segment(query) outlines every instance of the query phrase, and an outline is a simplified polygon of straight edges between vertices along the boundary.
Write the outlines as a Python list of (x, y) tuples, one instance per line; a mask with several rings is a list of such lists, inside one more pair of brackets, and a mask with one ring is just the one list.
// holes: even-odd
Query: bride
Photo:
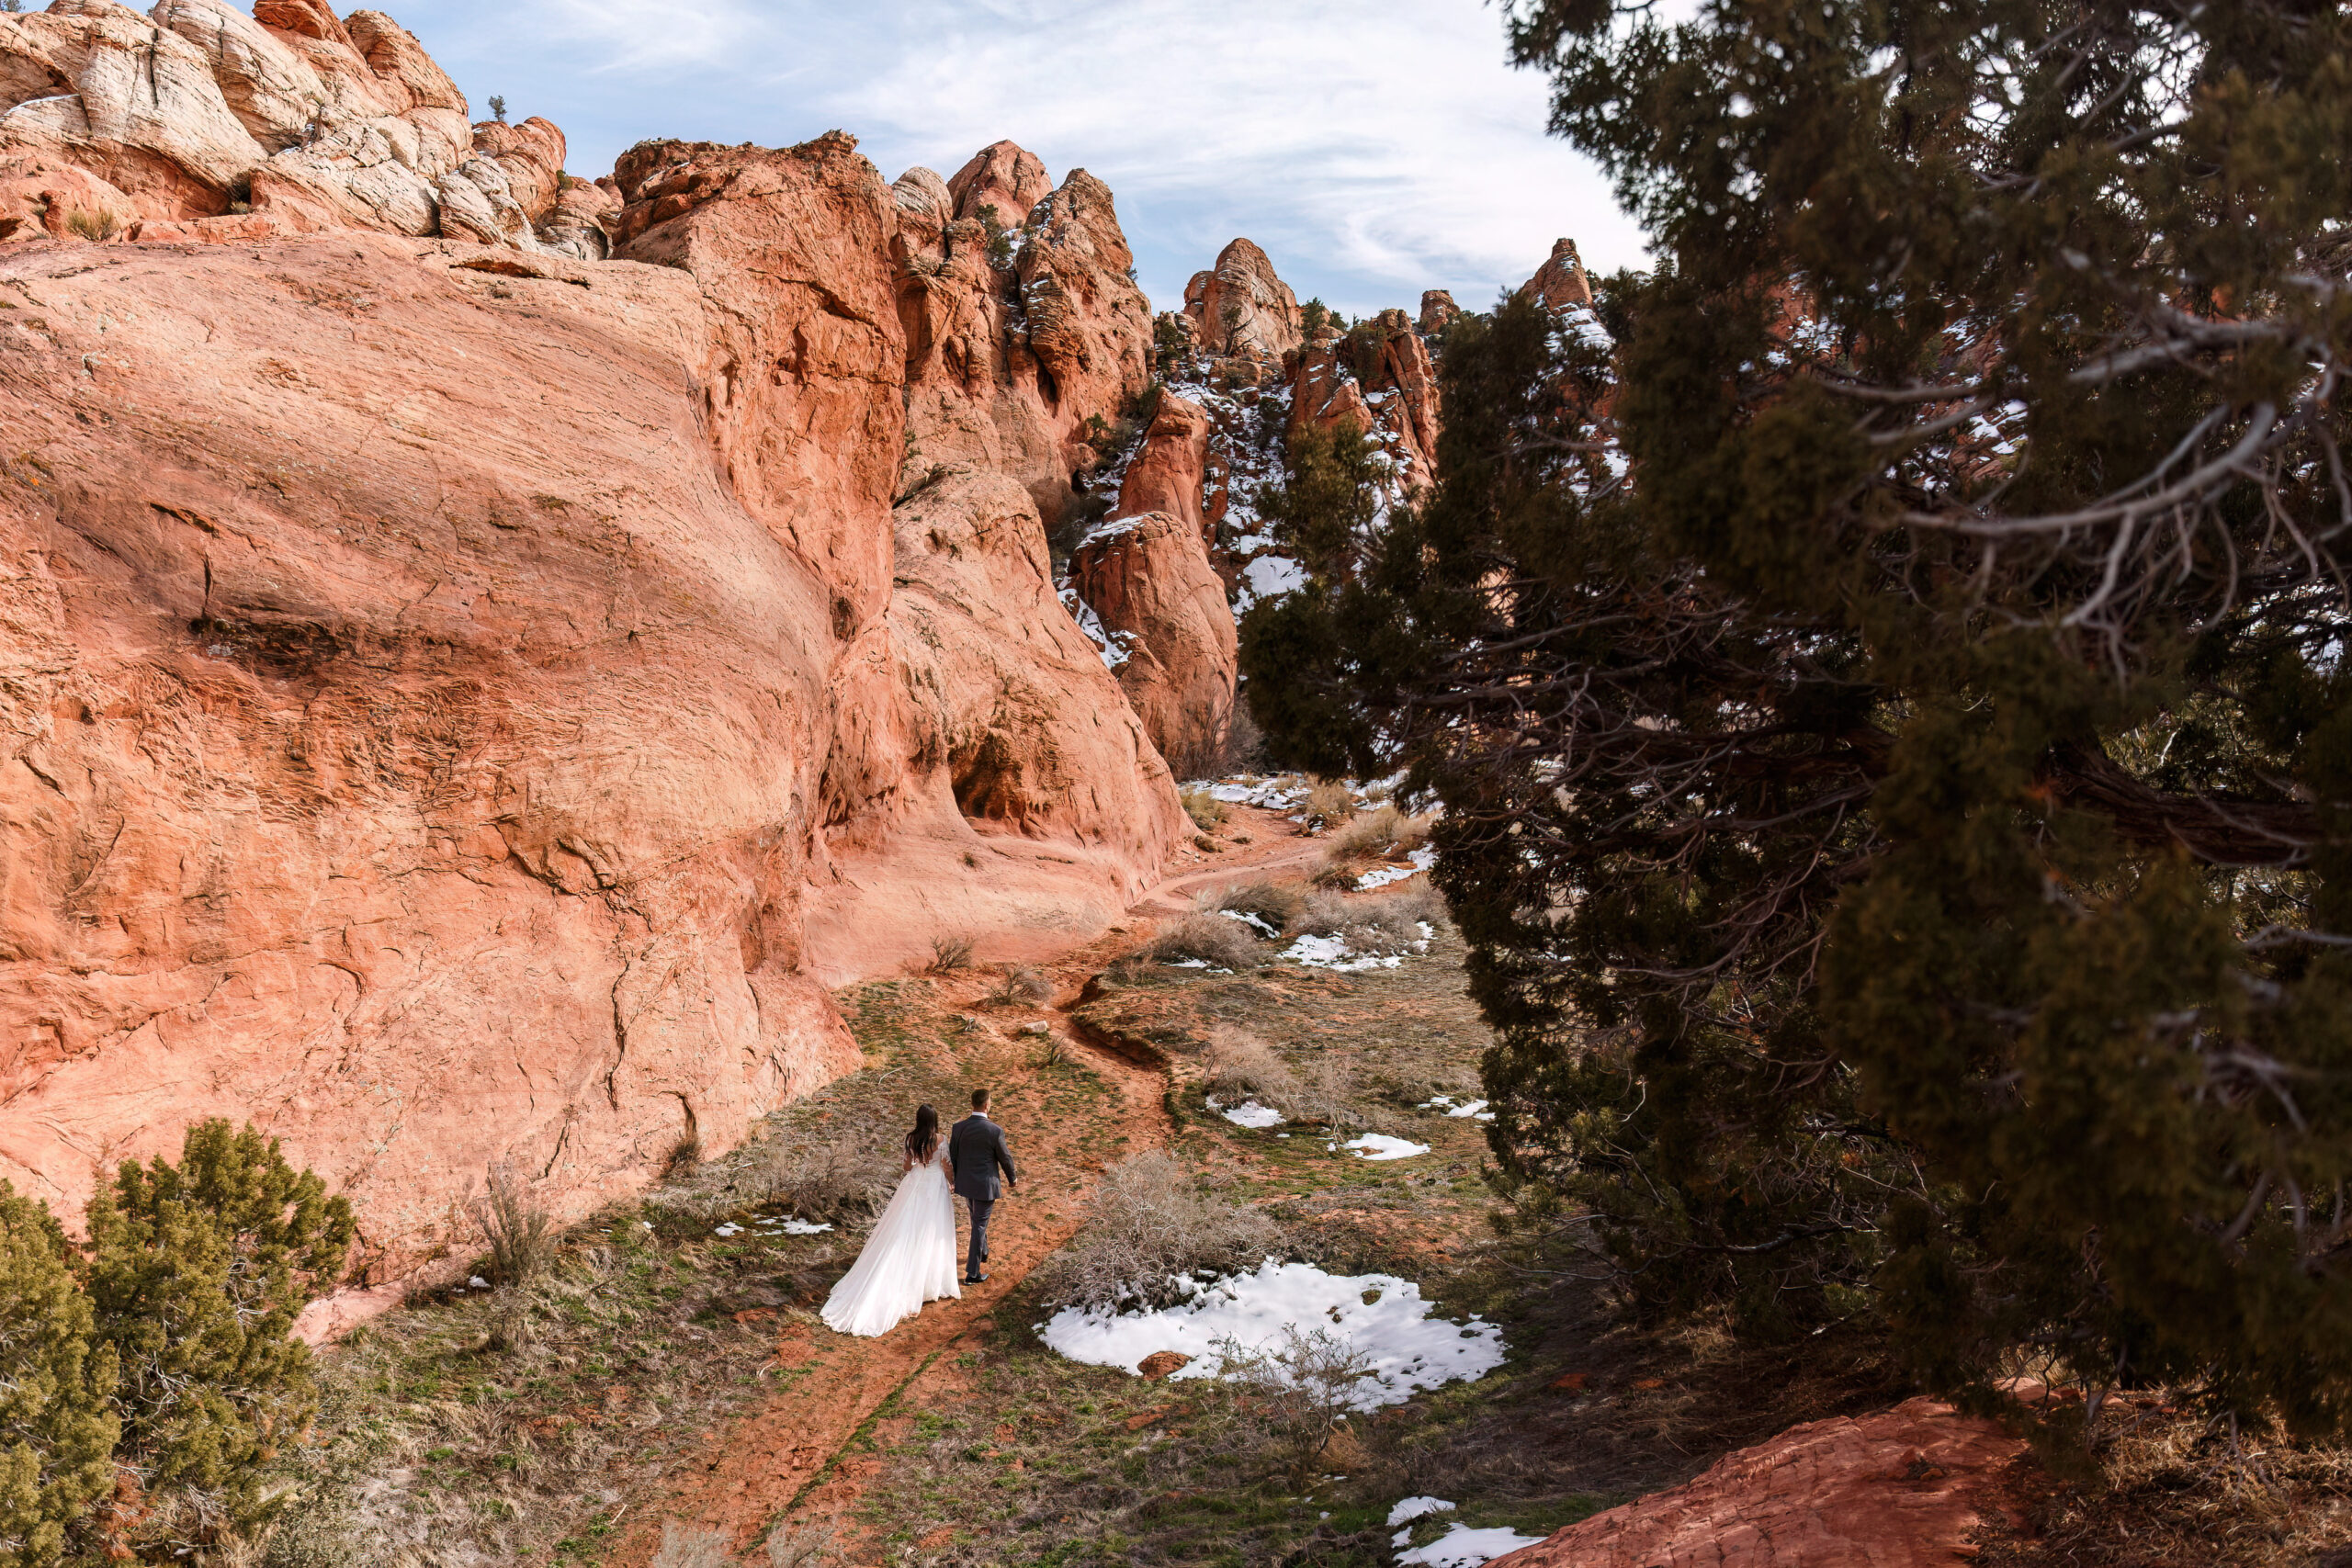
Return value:
[(934, 1299), (961, 1297), (956, 1273), (956, 1236), (952, 1180), (935, 1110), (926, 1103), (918, 1108), (914, 1128), (902, 1143), (902, 1179), (854, 1266), (834, 1288), (821, 1312), (823, 1321), (838, 1332), (865, 1337), (879, 1336)]

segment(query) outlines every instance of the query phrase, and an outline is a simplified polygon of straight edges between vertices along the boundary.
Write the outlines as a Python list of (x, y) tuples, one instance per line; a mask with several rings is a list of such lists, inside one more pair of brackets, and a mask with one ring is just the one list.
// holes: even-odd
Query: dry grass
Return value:
[(1303, 895), (1294, 886), (1261, 880), (1227, 888), (1220, 893), (1204, 896), (1204, 912), (1226, 911), (1253, 917), (1263, 934), (1272, 937), (1285, 931), (1303, 907)]
[(1218, 800), (1204, 788), (1194, 788), (1182, 791), (1180, 799), (1187, 815), (1197, 828), (1204, 832), (1213, 830), (1221, 826), (1229, 818), (1230, 811), (1226, 803)]
[(77, 209), (67, 215), (66, 226), (71, 232), (86, 241), (102, 243), (112, 240), (123, 231), (124, 226), (120, 218), (113, 211), (102, 209), (96, 210)]
[(2116, 1434), (2104, 1443), (2102, 1475), (2092, 1486), (2060, 1486), (2024, 1467), (2025, 1517), (2022, 1527), (1987, 1531), (1979, 1562), (2002, 1568), (2340, 1568), (2352, 1562), (2352, 1450), (2233, 1439), (2226, 1422), (2211, 1421), (2169, 1400), (2143, 1394), (2128, 1409)]
[(1128, 1300), (1157, 1306), (1182, 1298), (1174, 1280), (1193, 1273), (1223, 1274), (1253, 1267), (1281, 1243), (1278, 1228), (1259, 1210), (1219, 1201), (1195, 1186), (1174, 1154), (1154, 1149), (1107, 1168), (1090, 1203), (1080, 1235), (1033, 1276), (1047, 1306), (1106, 1304)]
[(1296, 1075), (1271, 1045), (1251, 1032), (1229, 1026), (1219, 1026), (1210, 1030), (1203, 1055), (1203, 1088), (1205, 1094), (1229, 1105), (1250, 1098), (1290, 1114), (1290, 1104), (1300, 1097), (1302, 1087)]
[(554, 1262), (560, 1237), (551, 1215), (534, 1200), (527, 1179), (510, 1163), (503, 1160), (489, 1168), (486, 1192), (472, 1203), (470, 1217), (489, 1249), (493, 1283), (511, 1289), (526, 1288), (545, 1274)]
[(1285, 930), (1290, 937), (1308, 934), (1341, 937), (1355, 953), (1383, 955), (1411, 952), (1427, 940), (1420, 928), (1426, 924), (1435, 931), (1443, 919), (1443, 901), (1427, 886), (1417, 886), (1371, 897), (1346, 897), (1327, 894), (1309, 895)]
[(1353, 818), (1356, 811), (1354, 795), (1343, 782), (1317, 780), (1312, 783), (1302, 807), (1306, 825), (1311, 833), (1325, 831)]
[(1263, 962), (1263, 947), (1248, 925), (1222, 915), (1194, 914), (1176, 921), (1141, 950), (1141, 957), (1161, 964), (1196, 963), (1235, 971), (1254, 967)]

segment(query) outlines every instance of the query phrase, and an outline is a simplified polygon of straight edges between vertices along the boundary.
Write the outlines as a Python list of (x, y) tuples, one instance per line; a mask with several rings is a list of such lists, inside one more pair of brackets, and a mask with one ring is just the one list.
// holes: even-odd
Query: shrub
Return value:
[(1180, 919), (1158, 936), (1141, 951), (1146, 957), (1162, 964), (1194, 962), (1237, 971), (1258, 966), (1262, 961), (1262, 948), (1249, 926), (1220, 915), (1194, 915)]
[(1323, 894), (1308, 897), (1285, 931), (1293, 937), (1308, 934), (1340, 937), (1354, 953), (1385, 955), (1412, 952), (1426, 939), (1419, 928), (1426, 923), (1433, 928), (1444, 917), (1442, 900), (1427, 886), (1414, 886), (1378, 897), (1350, 898)]
[(33, 1568), (59, 1562), (65, 1557), (68, 1531), (115, 1483), (111, 1456), (121, 1427), (111, 1399), (116, 1388), (116, 1359), (110, 1348), (94, 1342), (94, 1314), (74, 1274), (70, 1245), (46, 1209), (0, 1180), (0, 1562)]
[(518, 1287), (531, 1283), (551, 1266), (557, 1252), (558, 1233), (551, 1216), (533, 1200), (527, 1179), (508, 1162), (503, 1161), (490, 1167), (484, 1194), (470, 1205), (471, 1217), (490, 1252), (493, 1281), (503, 1286)]
[(307, 1423), (315, 1407), (308, 1347), (288, 1337), (296, 1315), (310, 1298), (340, 1279), (356, 1229), (346, 1200), (327, 1197), (321, 1179), (287, 1164), (277, 1140), (211, 1119), (187, 1131), (181, 1163), (127, 1161), (93, 1196), (87, 1214), (92, 1253), (87, 1280), (98, 1338), (119, 1359), (123, 1456), (150, 1486), (183, 1489), (198, 1513), (242, 1527), (266, 1517), (273, 1505), (260, 1494), (259, 1471)]
[(898, 1140), (888, 1128), (876, 1124), (842, 1127), (812, 1143), (778, 1149), (769, 1156), (763, 1180), (769, 1201), (786, 1205), (803, 1218), (843, 1222), (870, 1216), (884, 1205), (899, 1176)]
[(1358, 818), (1333, 834), (1327, 853), (1327, 863), (1346, 862), (1364, 863), (1410, 852), (1428, 842), (1430, 819), (1409, 816), (1391, 805), (1385, 805)]
[(1204, 830), (1211, 830), (1224, 824), (1231, 814), (1226, 803), (1216, 799), (1205, 787), (1183, 790), (1180, 797), (1185, 812), (1196, 827)]
[(1312, 831), (1323, 831), (1352, 818), (1355, 813), (1354, 798), (1347, 784), (1337, 781), (1318, 780), (1312, 784), (1304, 803), (1303, 811), (1306, 827)]
[(1213, 909), (1251, 916), (1262, 923), (1270, 936), (1284, 931), (1298, 915), (1303, 906), (1303, 897), (1295, 887), (1262, 880), (1227, 888), (1220, 895), (1214, 897)]
[(1318, 1459), (1352, 1404), (1364, 1376), (1374, 1368), (1371, 1356), (1319, 1326), (1302, 1333), (1295, 1325), (1285, 1325), (1279, 1341), (1250, 1348), (1228, 1337), (1216, 1346), (1222, 1363), (1220, 1375), (1247, 1389), (1270, 1454), (1290, 1473), (1305, 1472)]
[(1289, 1114), (1302, 1097), (1300, 1080), (1270, 1044), (1250, 1032), (1226, 1025), (1211, 1030), (1204, 1055), (1204, 1090), (1227, 1105), (1252, 1099)]
[(74, 234), (87, 241), (100, 243), (111, 240), (122, 231), (123, 224), (119, 215), (110, 210), (75, 209), (66, 217), (66, 226)]
[(984, 998), (985, 1003), (1001, 1006), (1042, 1006), (1052, 998), (1054, 987), (1050, 979), (1033, 967), (1016, 965), (1006, 968), (996, 987)]
[(924, 972), (935, 976), (944, 976), (970, 968), (975, 943), (968, 938), (942, 938), (934, 939), (932, 944), (933, 956)]
[(817, 1568), (817, 1564), (838, 1560), (838, 1524), (821, 1521), (804, 1525), (780, 1524), (769, 1536), (764, 1545), (771, 1568)]
[(1015, 256), (1015, 249), (1010, 231), (1001, 220), (999, 209), (994, 204), (983, 204), (977, 215), (984, 229), (987, 259), (990, 267), (1000, 272), (1012, 268)]
[(1280, 1244), (1280, 1231), (1257, 1209), (1217, 1201), (1194, 1185), (1172, 1153), (1155, 1149), (1131, 1157), (1107, 1169), (1089, 1203), (1083, 1226), (1071, 1244), (1043, 1265), (1037, 1275), (1048, 1307), (1104, 1305), (1129, 1300), (1159, 1306), (1182, 1298), (1176, 1279), (1197, 1273), (1227, 1273), (1253, 1267)]

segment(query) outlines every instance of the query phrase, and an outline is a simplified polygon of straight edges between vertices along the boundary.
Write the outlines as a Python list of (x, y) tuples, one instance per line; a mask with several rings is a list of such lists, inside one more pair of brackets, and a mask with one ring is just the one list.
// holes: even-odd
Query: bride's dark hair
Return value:
[(904, 1141), (908, 1156), (919, 1163), (928, 1160), (937, 1147), (939, 1118), (933, 1107), (927, 1103), (918, 1106), (914, 1127)]

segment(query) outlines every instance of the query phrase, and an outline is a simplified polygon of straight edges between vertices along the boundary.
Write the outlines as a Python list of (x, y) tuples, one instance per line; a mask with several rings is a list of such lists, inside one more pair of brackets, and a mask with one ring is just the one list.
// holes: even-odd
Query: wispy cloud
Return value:
[(1525, 277), (1565, 232), (1600, 267), (1638, 263), (1642, 240), (1591, 165), (1544, 134), (1544, 83), (1504, 67), (1500, 17), (1485, 0), (884, 0), (855, 7), (796, 0), (529, 0), (490, 8), (469, 0), (406, 0), (398, 14), (478, 99), (503, 91), (519, 112), (546, 113), (572, 137), (574, 171), (601, 170), (633, 140), (661, 133), (781, 144), (839, 125), (890, 175), (918, 162), (949, 174), (983, 143), (1007, 136), (1037, 152), (1057, 176), (1083, 165), (1113, 186), (1148, 289), (1163, 305), (1236, 233), (1260, 241), (1295, 287), (1354, 312), (1417, 301), (1423, 288), (1447, 287), (1470, 304)]

